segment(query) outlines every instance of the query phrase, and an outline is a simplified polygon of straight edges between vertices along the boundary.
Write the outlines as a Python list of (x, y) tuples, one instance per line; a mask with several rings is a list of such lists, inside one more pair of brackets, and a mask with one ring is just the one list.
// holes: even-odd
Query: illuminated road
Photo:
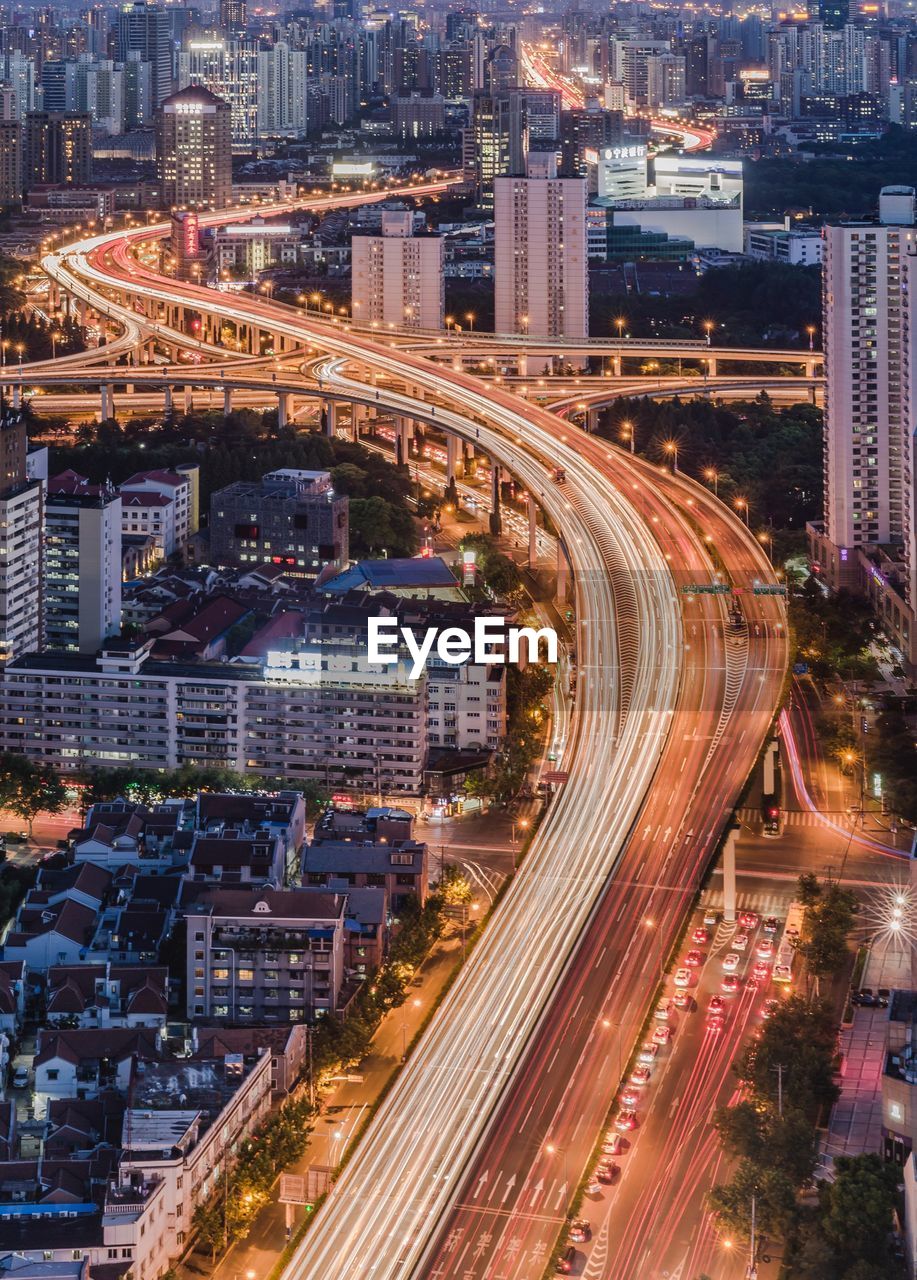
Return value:
[[(255, 296), (224, 296), (157, 276), (131, 257), (129, 241), (162, 233), (162, 227), (136, 234), (103, 237), (53, 256), (47, 267), (63, 285), (78, 272), (82, 288), (112, 291), (264, 328), (295, 345), (309, 344), (335, 357), (323, 388), (455, 432), (510, 470), (538, 499), (559, 529), (575, 574), (579, 689), (567, 750), (569, 781), (555, 801), (512, 887), (287, 1269), (289, 1280), (326, 1276), (332, 1258), (336, 1280), (424, 1275), (440, 1225), (453, 1208), (466, 1175), (515, 1111), (525, 1053), (558, 1030), (549, 1002), (608, 991), (625, 1040), (653, 985), (653, 958), (673, 935), (722, 817), (738, 791), (773, 711), (786, 656), (782, 633), (743, 639), (738, 647), (725, 639), (721, 597), (680, 598), (672, 568), (710, 580), (703, 538), (675, 509), (673, 498), (705, 515), (706, 494), (611, 451), (510, 392), (344, 327), (336, 329)], [(565, 1069), (579, 1110), (594, 1108), (597, 1090), (576, 1064), (589, 1048), (572, 1032), (565, 1037)], [(756, 543), (721, 510), (737, 552), (723, 544), (739, 575), (767, 575)], [(590, 982), (589, 949), (597, 922), (616, 933), (616, 970)], [(264, 368), (244, 377), (246, 387), (316, 392), (314, 383), (282, 369), (275, 377)], [(173, 382), (219, 379), (219, 370), (162, 373)], [(762, 596), (760, 616), (776, 627), (780, 603)], [(542, 1060), (536, 1081), (555, 1087), (559, 1070)], [(539, 1164), (541, 1146), (518, 1154), (521, 1168)], [(631, 931), (607, 918), (613, 899)], [(566, 469), (566, 485), (550, 481), (555, 466)], [(209, 222), (239, 218), (235, 211), (207, 217)], [(133, 371), (144, 383), (157, 375)], [(565, 1003), (567, 1019), (581, 1016)]]

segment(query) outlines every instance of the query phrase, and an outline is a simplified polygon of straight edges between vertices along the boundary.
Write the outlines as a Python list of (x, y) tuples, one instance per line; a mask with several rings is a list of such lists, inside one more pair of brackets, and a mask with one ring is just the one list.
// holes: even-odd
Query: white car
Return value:
[(692, 977), (690, 970), (686, 968), (679, 968), (674, 975), (674, 982), (677, 987), (685, 988), (690, 986)]
[(638, 1062), (650, 1065), (654, 1063), (658, 1053), (659, 1044), (649, 1041), (642, 1044), (637, 1056)]
[(722, 967), (724, 972), (731, 973), (736, 971), (740, 962), (740, 956), (736, 953), (730, 952), (725, 955), (722, 962)]
[(654, 1029), (652, 1038), (655, 1044), (661, 1046), (668, 1045), (671, 1039), (672, 1033), (671, 1028), (665, 1025), (661, 1025)]
[(663, 1022), (668, 1021), (671, 1015), (671, 1003), (667, 1000), (661, 1000), (657, 1005), (654, 1011), (654, 1018), (659, 1021)]
[(735, 934), (731, 940), (730, 945), (734, 950), (743, 952), (747, 949), (749, 941), (748, 935), (744, 932), (740, 932)]

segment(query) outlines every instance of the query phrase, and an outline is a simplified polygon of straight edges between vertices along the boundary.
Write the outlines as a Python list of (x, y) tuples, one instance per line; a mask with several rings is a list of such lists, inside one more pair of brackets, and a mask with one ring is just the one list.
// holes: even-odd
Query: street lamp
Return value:
[(712, 332), (715, 326), (714, 322), (710, 320), (703, 321), (702, 327), (705, 331), (707, 344), (710, 348), (712, 340)]
[(565, 1188), (569, 1185), (568, 1181), (567, 1164), (567, 1153), (565, 1148), (563, 1149), (558, 1148), (552, 1143), (545, 1144), (545, 1152), (550, 1156), (558, 1154), (562, 1157), (563, 1178), (563, 1187)]
[(670, 455), (673, 459), (673, 474), (677, 474), (678, 470), (678, 441), (670, 440), (664, 443), (663, 447), (666, 454)]
[(466, 321), (469, 325), (470, 330), (473, 332), (473, 328), (475, 319), (475, 313), (471, 312), (467, 312), (465, 316)]
[(758, 539), (762, 544), (768, 546), (768, 553), (769, 559), (773, 564), (773, 534), (769, 531), (765, 530), (758, 534)]
[(814, 350), (814, 338), (816, 331), (816, 326), (810, 324), (806, 326), (806, 331), (808, 335), (808, 344), (810, 352)]
[(518, 819), (513, 819), (511, 837), (512, 844), (515, 852), (517, 838), (516, 834), (517, 829), (524, 833), (530, 825), (530, 819), (523, 817)]
[[(405, 1018), (405, 1012), (406, 1006), (402, 1005), (402, 1020), (401, 1024), (402, 1038), (402, 1052), (401, 1061), (405, 1062), (407, 1054), (407, 1026)], [(414, 998), (411, 1003), (414, 1008), (420, 1008), (422, 1001), (418, 998)]]
[[(664, 959), (662, 949), (662, 944), (660, 943), (658, 959), (659, 961), (659, 977), (661, 982), (664, 977)], [(657, 923), (653, 918), (646, 917), (643, 922), (645, 927), (649, 932), (657, 929)]]
[(718, 497), (718, 472), (713, 468), (707, 468), (704, 473), (705, 478), (712, 483), (715, 496)]
[(635, 454), (635, 426), (633, 422), (629, 420), (623, 420), (620, 425), (622, 439), (629, 441), (631, 454)]
[(747, 500), (738, 496), (735, 500), (734, 504), (736, 508), (742, 515), (747, 527), (749, 523), (749, 505)]
[[(467, 903), (463, 903), (462, 930), (462, 963), (466, 957), (466, 935), (467, 915), (469, 908)], [(477, 912), (479, 908), (478, 902), (473, 902), (470, 906), (471, 913)]]

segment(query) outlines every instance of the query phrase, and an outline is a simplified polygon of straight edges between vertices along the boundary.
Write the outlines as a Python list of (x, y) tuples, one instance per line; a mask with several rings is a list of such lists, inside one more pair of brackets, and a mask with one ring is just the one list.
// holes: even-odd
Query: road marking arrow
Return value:
[(558, 1190), (558, 1191), (555, 1203), (555, 1209), (559, 1209), (562, 1203), (566, 1200), (567, 1194), (567, 1184), (565, 1181), (562, 1186)]
[(517, 1180), (515, 1173), (509, 1178), (507, 1180), (501, 1203), (505, 1203), (509, 1198)]
[(530, 1204), (533, 1207), (542, 1194), (544, 1187), (544, 1183), (543, 1179), (540, 1179), (533, 1189)]
[(473, 1194), (473, 1199), (477, 1199), (483, 1186), (488, 1180), (489, 1174), (486, 1169), (479, 1178)]

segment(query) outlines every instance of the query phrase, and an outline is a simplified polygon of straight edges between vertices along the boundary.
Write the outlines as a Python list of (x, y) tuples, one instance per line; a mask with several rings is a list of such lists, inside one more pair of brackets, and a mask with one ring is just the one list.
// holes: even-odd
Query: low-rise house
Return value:
[(423, 906), (428, 892), (427, 845), (410, 840), (396, 845), (324, 841), (318, 845), (313, 844), (303, 850), (302, 877), (304, 884), (344, 892), (351, 888), (379, 887), (386, 889), (392, 912), (397, 914), (411, 898)]
[(38, 905), (28, 903), (28, 895), (5, 935), (3, 943), (3, 961), (23, 961), (29, 971), (44, 972), (53, 964), (75, 964), (86, 958), (96, 929), (97, 911), (74, 900)]
[(17, 1035), (24, 1019), (26, 994), (26, 966), (23, 960), (0, 961), (0, 1032), (11, 1038)]
[(56, 1097), (92, 1098), (105, 1088), (116, 1088), (125, 1092), (130, 1088), (135, 1062), (156, 1062), (162, 1055), (160, 1034), (156, 1028), (130, 1029), (126, 1028), (58, 1030), (44, 1028), (38, 1032), (37, 1051), (33, 1062), (35, 1094)]
[(274, 1098), (284, 1097), (292, 1090), (306, 1069), (308, 1053), (308, 1030), (302, 1023), (288, 1026), (192, 1027), (192, 1041), (195, 1056), (218, 1058), (241, 1053), (252, 1058), (265, 1048), (271, 1052), (271, 1085)]
[(165, 967), (119, 966), (108, 963), (103, 965), (56, 966), (48, 970), (45, 1019), (49, 1025), (85, 1028), (106, 1027), (128, 1028), (147, 1027), (162, 1029), (166, 1021), (168, 998), (168, 971)]
[(280, 836), (263, 831), (248, 835), (234, 829), (217, 836), (197, 834), (192, 849), (188, 874), (196, 882), (216, 882), (226, 885), (243, 885), (281, 887), (284, 881), (286, 868), (285, 852)]

